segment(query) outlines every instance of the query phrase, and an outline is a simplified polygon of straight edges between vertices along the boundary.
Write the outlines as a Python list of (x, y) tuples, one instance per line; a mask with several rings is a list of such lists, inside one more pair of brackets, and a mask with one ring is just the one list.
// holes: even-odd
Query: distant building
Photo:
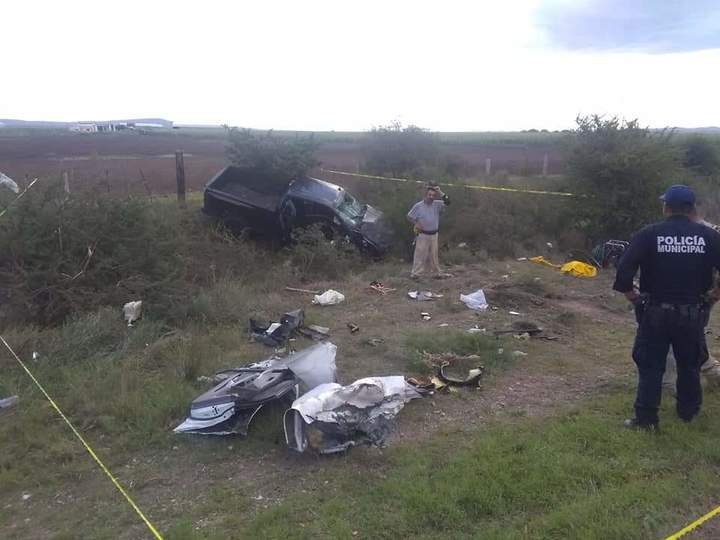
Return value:
[(143, 130), (150, 129), (173, 129), (173, 122), (162, 119), (148, 118), (146, 119), (138, 119), (118, 120), (87, 122), (79, 122), (67, 125), (70, 131), (82, 133), (92, 133), (99, 132), (104, 133), (121, 131), (131, 129)]
[(93, 123), (78, 123), (69, 125), (69, 130), (73, 132), (82, 133), (94, 133), (99, 131), (98, 126)]

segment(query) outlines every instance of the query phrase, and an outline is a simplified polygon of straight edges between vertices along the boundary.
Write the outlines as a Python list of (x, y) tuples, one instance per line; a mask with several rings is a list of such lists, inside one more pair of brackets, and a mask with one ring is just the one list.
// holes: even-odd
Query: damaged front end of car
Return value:
[(225, 371), (217, 375), (223, 380), (213, 388), (201, 395), (192, 402), (188, 418), (174, 429), (174, 433), (193, 433), (209, 435), (223, 435), (234, 434), (247, 435), (250, 424), (258, 412), (266, 405), (273, 402), (290, 403), (297, 399), (301, 392), (325, 383), (334, 383), (336, 378), (336, 367), (335, 362), (336, 346), (329, 342), (322, 342), (285, 358), (272, 357), (264, 361)]

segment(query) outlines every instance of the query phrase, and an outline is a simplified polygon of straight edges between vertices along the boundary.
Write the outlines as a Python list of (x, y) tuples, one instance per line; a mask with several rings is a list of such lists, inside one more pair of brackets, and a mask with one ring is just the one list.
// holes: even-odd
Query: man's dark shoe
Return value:
[(659, 432), (659, 425), (656, 423), (642, 423), (636, 418), (631, 418), (624, 421), (623, 426), (628, 429), (642, 430), (650, 432)]

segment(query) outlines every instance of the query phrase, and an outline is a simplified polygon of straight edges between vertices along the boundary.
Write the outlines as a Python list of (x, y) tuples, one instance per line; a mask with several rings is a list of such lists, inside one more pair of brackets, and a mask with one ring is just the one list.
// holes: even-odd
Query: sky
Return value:
[(720, 0), (435, 0), (327, 1), (315, 0), (169, 1), (3, 0), (0, 6), (2, 53), (0, 88), (0, 118), (73, 121), (149, 117), (164, 117), (177, 123), (224, 124), (267, 129), (328, 130), (365, 130), (397, 120), (437, 131), (501, 131), (572, 128), (577, 115), (598, 114), (635, 118), (652, 127), (683, 127), (720, 126)]

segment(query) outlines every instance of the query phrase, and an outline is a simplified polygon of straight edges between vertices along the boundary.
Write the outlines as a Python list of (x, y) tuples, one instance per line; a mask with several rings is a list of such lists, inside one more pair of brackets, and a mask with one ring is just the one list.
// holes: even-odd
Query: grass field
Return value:
[[(656, 436), (625, 431), (620, 427), (633, 402), (634, 369), (628, 355), (634, 326), (623, 300), (610, 293), (611, 272), (590, 280), (573, 279), (529, 262), (486, 260), (481, 253), (453, 249), (442, 254), (454, 277), (420, 284), (446, 297), (420, 305), (404, 295), (419, 285), (409, 280), (407, 264), (394, 258), (382, 263), (366, 262), (332, 278), (297, 274), (291, 254), (270, 254), (241, 240), (222, 251), (197, 252), (203, 267), (215, 268), (215, 278), (167, 313), (149, 303), (144, 320), (128, 330), (116, 305), (77, 315), (58, 328), (4, 327), (1, 331), (167, 539), (274, 538), (662, 538), (720, 503), (716, 487), (720, 453), (717, 444), (720, 403), (716, 389), (707, 390), (705, 407), (697, 422), (686, 426), (673, 417), (671, 395), (665, 395), (662, 432)], [(338, 458), (294, 454), (285, 448), (277, 410), (270, 410), (253, 424), (249, 437), (204, 438), (171, 434), (193, 398), (208, 387), (197, 377), (266, 357), (270, 350), (247, 341), (247, 318), (256, 314), (268, 318), (302, 306), (310, 322), (328, 326), (338, 349), (338, 376), (344, 384), (366, 375), (424, 375), (421, 351), (479, 352), (488, 370), (481, 389), (436, 395), (409, 403), (399, 416), (397, 429), (384, 448), (357, 448)], [(21, 395), (18, 406), (0, 412), (0, 537), (11, 539), (131, 539), (148, 537), (148, 532), (7, 353), (0, 353), (3, 393)], [(517, 320), (510, 310), (544, 327), (558, 341), (524, 340), (488, 334)], [(310, 297), (282, 290), (285, 284), (320, 290), (332, 287), (346, 294), (346, 303), (326, 309), (310, 305)], [(481, 287), (496, 310), (478, 314), (459, 303), (458, 296)], [(382, 297), (367, 286), (376, 278), (398, 291)], [(694, 537), (715, 538), (719, 529), (711, 522)], [(487, 335), (471, 336), (465, 330), (475, 325), (489, 329)], [(362, 330), (351, 335), (345, 324), (355, 322)], [(433, 314), (429, 323), (418, 316), (425, 309)], [(377, 347), (368, 344), (371, 337), (385, 340)], [(717, 341), (709, 336), (710, 349), (717, 354)]]

